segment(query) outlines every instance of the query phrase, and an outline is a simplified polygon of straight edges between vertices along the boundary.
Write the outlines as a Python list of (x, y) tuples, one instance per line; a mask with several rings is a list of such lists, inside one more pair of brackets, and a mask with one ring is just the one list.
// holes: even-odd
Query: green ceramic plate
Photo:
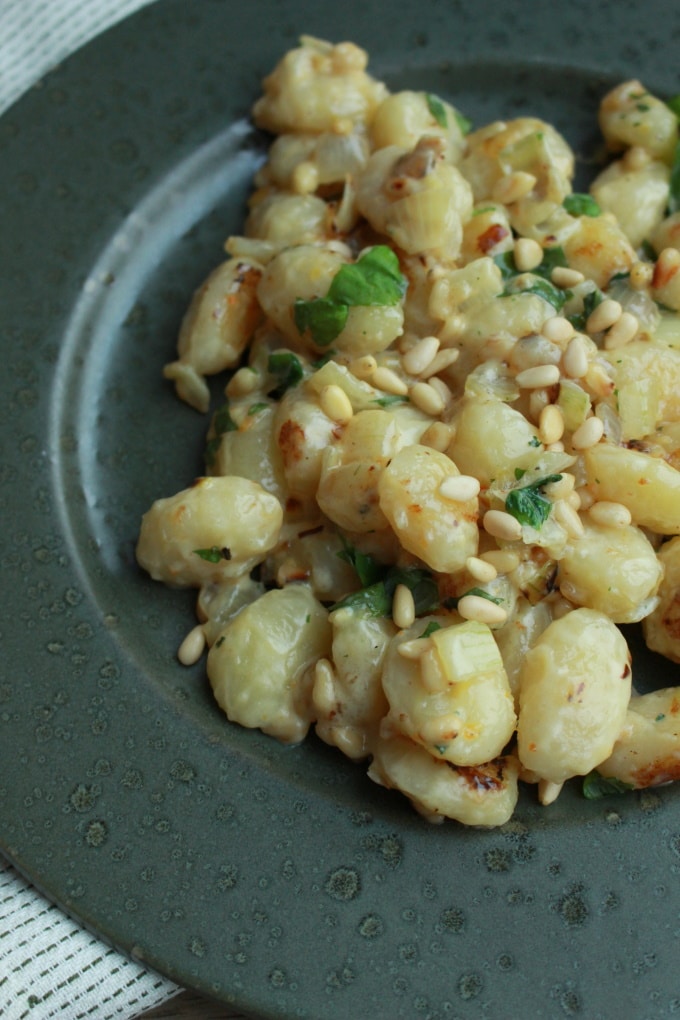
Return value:
[[(223, 239), (239, 227), (252, 173), (263, 156), (263, 140), (246, 119), (261, 78), (302, 31), (367, 46), (373, 72), (394, 87), (424, 88), (451, 98), (474, 121), (533, 112), (554, 122), (577, 149), (584, 172), (597, 151), (595, 103), (606, 88), (633, 75), (661, 94), (679, 93), (680, 6), (669, 3), (503, 3), (337, 3), (164, 0), (104, 35), (53, 73), (0, 120), (2, 415), (2, 665), (0, 685), (0, 845), (22, 871), (73, 916), (117, 946), (174, 979), (264, 1017), (346, 1020), (351, 1018), (558, 1017), (665, 1017), (680, 1011), (678, 876), (680, 869), (680, 789), (587, 802), (573, 789), (545, 810), (527, 793), (512, 824), (491, 833), (425, 824), (400, 797), (370, 784), (362, 770), (314, 739), (295, 749), (229, 724), (212, 703), (201, 663), (188, 671), (177, 664), (174, 651), (193, 620), (193, 596), (156, 585), (138, 571), (132, 557), (140, 516), (154, 498), (183, 488), (200, 469), (205, 421), (177, 401), (159, 371), (173, 352), (178, 321), (194, 287), (221, 256)], [(644, 687), (678, 681), (678, 668), (635, 648), (636, 681)]]

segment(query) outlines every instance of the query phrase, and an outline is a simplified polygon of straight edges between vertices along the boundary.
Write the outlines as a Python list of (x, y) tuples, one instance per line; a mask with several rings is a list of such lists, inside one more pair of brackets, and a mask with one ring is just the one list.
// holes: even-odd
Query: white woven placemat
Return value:
[[(174, 984), (146, 970), (109, 948), (78, 926), (28, 884), (7, 861), (0, 857), (0, 1016), (5, 1020), (81, 1020), (130, 1019), (172, 997), (178, 990)], [(135, 10), (147, 4), (151, 0), (0, 0), (0, 114), (49, 70), (96, 35)]]

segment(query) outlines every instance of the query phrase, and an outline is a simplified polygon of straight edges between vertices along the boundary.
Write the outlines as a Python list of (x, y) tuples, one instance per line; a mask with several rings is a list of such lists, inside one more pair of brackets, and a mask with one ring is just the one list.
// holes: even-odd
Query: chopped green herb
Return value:
[(584, 777), (582, 790), (584, 796), (588, 799), (598, 799), (605, 796), (616, 794), (621, 794), (634, 789), (633, 785), (625, 782), (613, 777), (605, 777), (601, 775), (595, 770), (594, 770)]
[(529, 447), (537, 448), (541, 446), (541, 441), (534, 435), (528, 442)]
[(674, 96), (667, 100), (667, 105), (675, 114), (680, 120), (680, 94)]
[(268, 361), (268, 370), (276, 379), (278, 384), (271, 395), (278, 400), (286, 390), (298, 384), (303, 378), (304, 374), (302, 364), (296, 355), (288, 351), (280, 351), (270, 354)]
[(308, 613), (306, 616), (305, 621), (306, 625), (307, 624), (310, 622), (311, 618), (311, 614)]
[(514, 475), (516, 480), (520, 480), (524, 475), (526, 473), (526, 469), (520, 468), (515, 468), (514, 471)]
[(447, 749), (448, 745), (446, 744), (436, 744), (432, 745), (439, 755), (444, 755)]
[(671, 214), (680, 210), (680, 140), (676, 145), (673, 162), (671, 170), (668, 210)]
[(309, 331), (317, 346), (326, 347), (341, 333), (347, 321), (350, 306), (389, 306), (397, 304), (405, 293), (408, 280), (400, 273), (398, 257), (388, 246), (378, 245), (364, 254), (356, 263), (343, 265), (333, 279), (326, 297), (309, 300), (297, 299), (294, 305), (294, 319), (300, 334)]
[(249, 407), (247, 413), (249, 417), (255, 415), (261, 411), (267, 409), (269, 405), (265, 402), (256, 402)]
[[(546, 280), (550, 280), (552, 272), (556, 267), (567, 267), (568, 263), (564, 250), (561, 246), (555, 245), (544, 249), (543, 258), (540, 264), (531, 271), (531, 275), (539, 276)], [(520, 274), (515, 263), (513, 252), (509, 251), (495, 256), (493, 260), (500, 267), (502, 280), (509, 280)]]
[(344, 548), (337, 553), (338, 558), (350, 564), (355, 570), (360, 581), (363, 586), (369, 586), (379, 581), (387, 569), (371, 556), (363, 553), (353, 546), (341, 535), (340, 537)]
[(425, 629), (421, 635), (421, 638), (426, 638), (436, 631), (443, 628), (441, 626), (437, 621), (430, 621), (430, 622)]
[(438, 591), (437, 584), (429, 570), (417, 568), (403, 569), (392, 567), (380, 581), (351, 594), (334, 605), (332, 609), (347, 608), (363, 611), (372, 616), (391, 616), (393, 594), (398, 584), (405, 584), (413, 594), (417, 616), (432, 611), (438, 604)]
[(457, 597), (453, 596), (449, 597), (443, 601), (444, 608), (453, 609), (457, 608), (460, 599), (466, 596), (471, 595), (483, 598), (497, 605), (501, 605), (504, 599), (492, 595), (485, 590), (478, 587), (474, 587)]
[(531, 526), (538, 530), (549, 517), (553, 503), (540, 491), (546, 485), (560, 480), (562, 476), (558, 474), (547, 476), (534, 482), (527, 486), (510, 490), (506, 498), (505, 510), (518, 520), (521, 524)]
[(636, 105), (636, 109), (641, 112), (646, 112), (650, 110), (650, 108), (649, 104), (643, 103), (639, 103), (637, 104)]
[(212, 428), (214, 435), (207, 441), (205, 449), (204, 458), (207, 466), (209, 467), (213, 465), (221, 444), (221, 439), (224, 434), (231, 431), (238, 431), (238, 427), (231, 417), (229, 405), (230, 404), (226, 403), (214, 413), (212, 424)]
[(318, 359), (311, 363), (311, 369), (318, 370), (330, 361), (332, 360), (336, 353), (334, 350), (326, 352)]
[(407, 395), (390, 394), (383, 397), (373, 399), (371, 402), (376, 404), (384, 408), (410, 401)]
[(443, 103), (439, 97), (432, 93), (426, 93), (426, 99), (429, 111), (440, 127), (446, 129), (448, 125), (447, 113)]
[(231, 553), (229, 549), (225, 547), (221, 548), (215, 545), (208, 548), (198, 549), (193, 550), (194, 553), (204, 560), (211, 563), (216, 564), (223, 560), (231, 560)]
[(665, 713), (659, 713), (655, 718), (655, 722), (659, 722), (663, 720), (665, 717)]
[(495, 211), (496, 207), (492, 205), (488, 205), (474, 210), (471, 215), (474, 217), (486, 213)]
[(563, 206), (570, 215), (577, 216), (586, 215), (584, 216), (595, 217), (601, 215), (601, 208), (591, 195), (583, 193), (573, 193), (565, 198), (563, 202)]
[(587, 321), (590, 315), (594, 310), (604, 299), (604, 295), (599, 289), (595, 289), (584, 296), (583, 305), (583, 312), (569, 316), (569, 320), (576, 330), (582, 331), (585, 329)]
[(657, 255), (656, 251), (650, 241), (645, 239), (640, 246), (640, 254), (648, 261), (656, 262)]
[(521, 293), (534, 294), (542, 298), (554, 308), (557, 312), (561, 311), (571, 293), (558, 288), (547, 279), (537, 275), (534, 270), (531, 274), (527, 273), (509, 280), (500, 297), (511, 297)]
[(460, 131), (463, 136), (467, 135), (472, 130), (472, 121), (470, 120), (457, 110), (454, 110), (455, 117)]

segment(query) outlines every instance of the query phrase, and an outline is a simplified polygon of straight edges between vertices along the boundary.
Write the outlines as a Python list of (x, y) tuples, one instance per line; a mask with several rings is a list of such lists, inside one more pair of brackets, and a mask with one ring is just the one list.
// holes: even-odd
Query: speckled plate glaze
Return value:
[[(195, 285), (221, 257), (223, 238), (239, 228), (252, 173), (263, 157), (264, 141), (246, 120), (261, 78), (302, 31), (367, 46), (373, 72), (394, 87), (425, 88), (451, 98), (474, 121), (533, 112), (554, 122), (577, 150), (585, 176), (597, 152), (596, 102), (606, 87), (634, 75), (662, 94), (677, 93), (680, 7), (672, 3), (558, 4), (516, 2), (338, 3), (163, 0), (98, 39), (51, 75), (0, 120), (2, 372), (1, 536), (0, 845), (22, 871), (68, 912), (112, 943), (179, 982), (264, 1017), (323, 1020), (472, 1017), (665, 1017), (680, 1011), (678, 876), (680, 868), (680, 788), (587, 803), (572, 789), (546, 810), (526, 793), (513, 823), (491, 833), (427, 824), (399, 797), (370, 784), (363, 771), (314, 739), (295, 749), (230, 725), (214, 706), (201, 663), (188, 671), (177, 664), (174, 650), (193, 620), (193, 594), (168, 591), (136, 570), (133, 553), (140, 516), (153, 499), (185, 487), (200, 469), (205, 421), (177, 401), (159, 371), (173, 352), (178, 321)], [(636, 682), (643, 688), (676, 682), (679, 670), (635, 647)]]

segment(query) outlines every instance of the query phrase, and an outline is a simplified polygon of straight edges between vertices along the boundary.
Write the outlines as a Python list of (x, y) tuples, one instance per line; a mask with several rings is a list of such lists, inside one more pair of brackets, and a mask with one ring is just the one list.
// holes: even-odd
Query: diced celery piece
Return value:
[(568, 431), (574, 431), (585, 421), (590, 405), (589, 395), (575, 381), (563, 379), (560, 383), (560, 390), (557, 403), (560, 408), (565, 422), (565, 426)]
[(453, 625), (433, 632), (430, 638), (435, 646), (443, 671), (449, 683), (459, 683), (473, 680), (481, 675), (494, 674), (504, 670), (500, 652), (490, 629), (486, 624), (474, 621), (466, 621), (465, 623)]
[(621, 422), (623, 440), (639, 439), (654, 432), (659, 416), (659, 383), (657, 379), (650, 377), (644, 377), (620, 387), (617, 394), (618, 409)]

